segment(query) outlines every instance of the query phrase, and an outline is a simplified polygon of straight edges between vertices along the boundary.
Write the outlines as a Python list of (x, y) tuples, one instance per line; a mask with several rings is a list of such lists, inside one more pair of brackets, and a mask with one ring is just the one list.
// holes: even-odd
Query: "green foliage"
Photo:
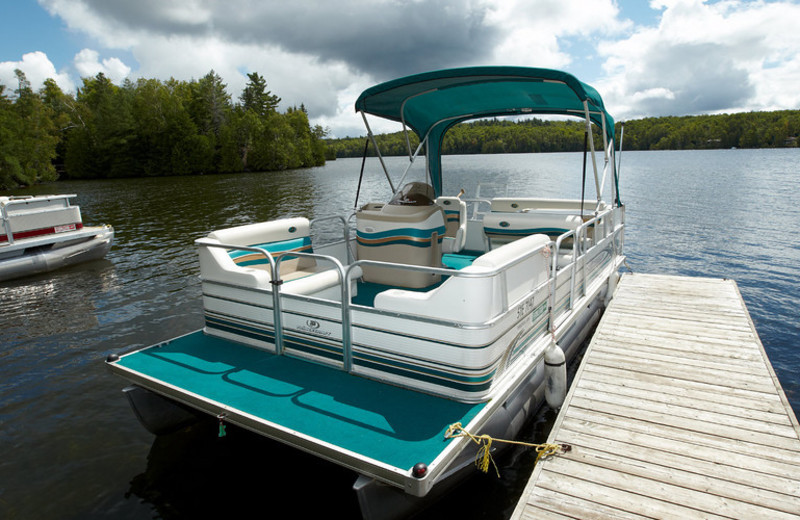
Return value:
[(14, 91), (16, 96), (13, 103), (5, 94), (5, 89), (0, 87), (0, 189), (5, 189), (20, 185), (28, 185), (38, 182), (54, 180), (57, 176), (53, 161), (56, 156), (56, 148), (58, 141), (53, 120), (54, 112), (32, 89), (23, 72), (17, 69), (18, 88)]
[[(336, 157), (361, 157), (366, 138), (325, 139), (328, 131), (319, 126), (311, 128), (304, 104), (281, 113), (276, 110), (281, 98), (268, 91), (265, 78), (253, 72), (237, 103), (233, 103), (220, 76), (213, 71), (196, 81), (142, 79), (117, 86), (102, 74), (84, 80), (76, 95), (65, 94), (51, 78), (35, 93), (22, 72), (17, 71), (17, 88), (10, 95), (5, 85), (0, 85), (0, 189), (49, 181), (61, 177), (85, 179), (142, 176), (187, 175), (207, 173), (289, 169), (316, 166)], [(800, 143), (800, 110), (638, 119), (624, 123), (624, 149), (635, 150), (779, 147), (797, 147)], [(481, 120), (454, 126), (444, 138), (443, 154), (509, 153), (582, 151), (585, 127), (582, 122), (529, 120)], [(409, 149), (404, 132), (376, 136), (382, 155), (406, 155)], [(409, 137), (412, 150), (419, 144), (413, 132)], [(369, 155), (376, 154), (370, 143)]]
[[(513, 121), (493, 119), (459, 124), (450, 129), (445, 135), (441, 151), (445, 154), (476, 154), (578, 151), (583, 149), (585, 124), (571, 121), (543, 121), (536, 119)], [(375, 137), (381, 153), (388, 156), (409, 154), (405, 134), (400, 132)], [(363, 153), (365, 138), (346, 138), (329, 141), (328, 146), (335, 151), (337, 157), (360, 157)], [(412, 150), (418, 145), (418, 138), (413, 133), (409, 134)], [(368, 154), (375, 155), (371, 144)]]
[(117, 86), (102, 74), (86, 79), (75, 96), (63, 93), (54, 80), (48, 79), (39, 93), (33, 92), (23, 73), (18, 73), (19, 86), (13, 99), (5, 95), (5, 87), (0, 84), (0, 189), (57, 179), (56, 170), (68, 178), (95, 179), (121, 177), (179, 175), (285, 169), (323, 165), (328, 154), (323, 131), (318, 126), (311, 130), (306, 110), (293, 108), (282, 114), (276, 110), (281, 99), (267, 90), (264, 78), (256, 73), (248, 74), (249, 82), (240, 96), (241, 104), (233, 104), (221, 77), (212, 70), (201, 79), (190, 81), (143, 79)]
[(240, 98), (242, 106), (245, 110), (253, 110), (258, 116), (263, 116), (270, 112), (276, 111), (281, 98), (271, 94), (271, 92), (266, 90), (267, 83), (265, 79), (257, 73), (248, 73), (249, 81), (244, 90)]
[[(623, 148), (629, 150), (689, 149), (731, 148), (796, 147), (800, 136), (800, 110), (740, 113), (736, 114), (651, 118), (625, 122)], [(583, 149), (585, 125), (581, 122), (529, 119), (516, 122), (496, 119), (478, 121), (456, 125), (444, 136), (443, 154), (516, 153), (579, 151)], [(348, 138), (328, 140), (328, 150), (338, 157), (362, 157), (366, 137)], [(405, 134), (399, 132), (375, 136), (383, 156), (408, 154)], [(417, 144), (416, 136), (411, 134), (412, 150)], [(370, 144), (368, 155), (374, 156), (375, 152)], [(620, 135), (620, 122), (617, 126), (617, 141)], [(595, 142), (601, 141), (595, 129)]]
[(625, 122), (623, 148), (633, 150), (698, 149), (760, 148), (797, 147), (800, 134), (800, 110), (739, 113), (734, 114), (649, 118)]

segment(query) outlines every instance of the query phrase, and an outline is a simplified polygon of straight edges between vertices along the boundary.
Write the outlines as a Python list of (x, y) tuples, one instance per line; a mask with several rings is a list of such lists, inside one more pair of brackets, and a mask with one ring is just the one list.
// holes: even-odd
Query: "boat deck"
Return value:
[(224, 421), (240, 425), (271, 437), (281, 439), (302, 448), (311, 448), (340, 460), (349, 460), (352, 468), (367, 460), (369, 465), (386, 466), (407, 471), (420, 461), (429, 465), (447, 444), (444, 434), (449, 425), (456, 422), (467, 424), (486, 404), (465, 404), (380, 383), (323, 366), (285, 356), (276, 356), (267, 352), (203, 334), (198, 331), (166, 343), (125, 355), (111, 365), (112, 369), (163, 394), (206, 411), (224, 415)]
[(800, 428), (761, 344), (735, 281), (636, 274), (623, 276), (615, 296), (600, 323), (547, 442), (568, 443), (572, 450), (538, 463), (511, 519), (533, 518), (800, 518)]

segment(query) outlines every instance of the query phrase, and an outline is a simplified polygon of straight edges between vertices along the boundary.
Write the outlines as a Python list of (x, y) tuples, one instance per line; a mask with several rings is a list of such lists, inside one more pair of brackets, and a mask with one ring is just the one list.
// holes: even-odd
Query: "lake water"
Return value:
[[(103, 362), (107, 354), (154, 343), (201, 328), (203, 320), (194, 240), (214, 229), (290, 215), (325, 216), (353, 208), (361, 161), (347, 158), (319, 168), (289, 172), (130, 180), (63, 182), (11, 192), (15, 194), (76, 193), (86, 224), (112, 223), (116, 231), (115, 245), (105, 260), (0, 285), (0, 519), (186, 518), (254, 512), (273, 516), (287, 502), (299, 518), (319, 514), (358, 517), (357, 507), (350, 493), (352, 474), (243, 431), (229, 428), (228, 436), (219, 440), (213, 423), (156, 439), (138, 424), (120, 391), (126, 382), (108, 373)], [(632, 272), (733, 278), (738, 284), (771, 362), (794, 409), (800, 411), (800, 290), (800, 236), (795, 228), (800, 199), (800, 149), (758, 150), (624, 152), (620, 187), (627, 214), (626, 252)], [(444, 170), (459, 172), (447, 179), (446, 192), (455, 194), (462, 187), (474, 196), (478, 178), (526, 194), (535, 187), (541, 197), (560, 194), (551, 187), (570, 186), (567, 196), (580, 196), (581, 154), (445, 156)], [(533, 464), (531, 450), (519, 447), (497, 460), (504, 478), (479, 474), (422, 518), (505, 519), (511, 514)], [(361, 202), (386, 199), (386, 184), (373, 162), (361, 187)], [(524, 437), (542, 443), (554, 418), (550, 411), (529, 422)], [(403, 166), (404, 159), (390, 158), (392, 165)]]

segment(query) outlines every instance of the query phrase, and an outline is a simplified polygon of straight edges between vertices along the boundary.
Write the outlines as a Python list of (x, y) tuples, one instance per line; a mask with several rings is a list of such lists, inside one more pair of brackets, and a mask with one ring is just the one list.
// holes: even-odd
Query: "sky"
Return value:
[[(265, 77), (268, 90), (282, 98), (280, 110), (304, 104), (312, 124), (327, 128), (331, 137), (364, 136), (363, 123), (352, 107), (360, 92), (372, 85), (406, 75), (444, 68), (486, 65), (509, 65), (553, 68), (569, 72), (599, 90), (610, 113), (618, 120), (670, 115), (691, 115), (800, 108), (800, 0), (749, 1), (719, 0), (350, 0), (0, 0), (0, 82), (12, 92), (17, 86), (14, 70), (21, 69), (36, 90), (50, 77), (65, 91), (76, 93), (82, 79), (102, 72), (118, 85), (127, 78), (199, 79), (212, 70), (221, 76), (233, 100), (237, 100), (252, 71)], [(399, 128), (369, 121), (375, 131), (394, 131)]]

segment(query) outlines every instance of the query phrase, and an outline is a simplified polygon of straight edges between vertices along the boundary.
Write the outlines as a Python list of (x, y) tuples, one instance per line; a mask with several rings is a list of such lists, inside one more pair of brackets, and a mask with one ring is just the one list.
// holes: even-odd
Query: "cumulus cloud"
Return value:
[(19, 69), (24, 72), (33, 89), (38, 91), (43, 85), (45, 80), (49, 78), (54, 79), (61, 89), (65, 91), (69, 91), (74, 90), (74, 83), (67, 72), (57, 72), (55, 67), (46, 54), (40, 51), (23, 54), (21, 61), (16, 61), (0, 62), (0, 83), (6, 86), (6, 93), (10, 92), (16, 89), (18, 85), (15, 70)]
[(653, 27), (639, 27), (629, 37), (601, 44), (599, 48), (607, 75), (596, 86), (604, 93), (608, 106), (620, 117), (634, 117), (728, 112), (796, 107), (800, 102), (800, 93), (795, 86), (800, 79), (800, 58), (797, 53), (800, 43), (795, 23), (800, 17), (800, 6), (787, 2), (745, 2), (731, 1), (711, 3), (700, 0), (651, 1), (651, 7), (663, 10), (658, 25)]
[(569, 0), (534, 2), (526, 0), (501, 0), (494, 3), (488, 21), (504, 35), (493, 51), (493, 62), (512, 65), (533, 66), (553, 68), (567, 68), (575, 58), (570, 52), (570, 39), (587, 40), (600, 36), (608, 36), (626, 31), (631, 25), (631, 21), (620, 18), (617, 3), (611, 0)]
[(760, 1), (651, 0), (650, 7), (660, 12), (653, 25), (636, 26), (614, 0), (356, 0), (287, 2), (283, 0), (139, 0), (38, 0), (52, 14), (61, 18), (69, 29), (89, 37), (106, 56), (119, 49), (137, 61), (135, 72), (117, 58), (100, 59), (94, 51), (82, 51), (74, 62), (81, 75), (103, 72), (113, 79), (128, 76), (188, 79), (201, 77), (212, 69), (222, 77), (235, 100), (243, 89), (250, 71), (265, 76), (269, 89), (282, 98), (281, 108), (305, 104), (313, 122), (331, 127), (336, 135), (346, 135), (362, 125), (352, 106), (360, 90), (380, 81), (417, 72), (448, 67), (497, 64), (565, 68), (598, 88), (617, 118), (657, 115), (797, 107), (800, 93), (794, 86), (800, 82), (800, 33), (792, 25), (800, 16), (800, 6), (790, 0)]
[(261, 46), (280, 49), (287, 54), (312, 55), (322, 62), (347, 62), (350, 67), (382, 79), (438, 67), (449, 66), (488, 56), (499, 34), (498, 29), (482, 22), (487, 9), (484, 0), (431, 0), (426, 2), (389, 0), (343, 0), (339, 2), (287, 2), (280, 0), (219, 2), (212, 0), (185, 0), (180, 2), (108, 0), (41, 0), (50, 12), (63, 18), (69, 27), (88, 33), (108, 47), (128, 48), (140, 46), (147, 37), (162, 35), (178, 39), (193, 38), (214, 40), (234, 46)]
[(106, 76), (113, 82), (118, 84), (130, 74), (131, 68), (115, 57), (104, 59), (100, 61), (98, 52), (90, 49), (82, 49), (75, 57), (74, 64), (81, 77), (93, 77), (102, 72)]
[(138, 75), (146, 77), (198, 78), (213, 69), (228, 85), (230, 93), (236, 98), (246, 82), (246, 72), (257, 71), (267, 79), (269, 88), (283, 98), (282, 107), (304, 104), (314, 120), (326, 126), (347, 128), (347, 132), (361, 124), (352, 107), (360, 88), (395, 77), (440, 68), (498, 63), (556, 67), (568, 65), (571, 60), (560, 39), (565, 37), (586, 38), (622, 27), (614, 0), (551, 0), (532, 2), (525, 0), (359, 0), (286, 2), (282, 0), (232, 0), (224, 3), (211, 0), (188, 0), (165, 2), (158, 0), (39, 0), (42, 5), (65, 21), (70, 29), (89, 35), (106, 48), (129, 50), (139, 63)]

